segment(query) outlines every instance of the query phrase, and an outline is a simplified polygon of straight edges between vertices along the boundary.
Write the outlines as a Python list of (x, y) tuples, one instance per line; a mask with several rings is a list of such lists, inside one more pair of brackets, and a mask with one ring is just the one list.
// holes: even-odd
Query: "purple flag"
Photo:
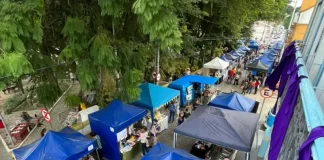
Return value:
[(312, 130), (309, 136), (306, 141), (302, 144), (299, 150), (299, 160), (311, 160), (311, 147), (313, 143), (317, 138), (324, 137), (324, 126), (320, 126), (313, 129)]
[(282, 145), (285, 138), (286, 132), (293, 114), (295, 106), (296, 105), (299, 92), (299, 88), (300, 78), (298, 78), (297, 71), (298, 71), (298, 67), (294, 63), (294, 67), (290, 72), (290, 80), (288, 85), (289, 85), (286, 95), (278, 112), (275, 119), (271, 136), (270, 146), (268, 158), (270, 160), (277, 160)]

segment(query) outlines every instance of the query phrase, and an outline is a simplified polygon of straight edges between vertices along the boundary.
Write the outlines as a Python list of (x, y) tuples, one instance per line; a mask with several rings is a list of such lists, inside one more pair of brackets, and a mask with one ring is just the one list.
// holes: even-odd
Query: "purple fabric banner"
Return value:
[[(288, 45), (283, 54), (282, 57), (281, 61), (277, 67), (272, 74), (268, 76), (265, 82), (265, 85), (269, 87), (270, 89), (274, 90), (276, 89), (276, 85), (279, 81), (280, 78), (280, 84), (279, 84), (277, 101), (281, 97), (285, 88), (286, 84), (288, 80), (288, 70), (292, 67), (295, 62), (295, 54), (296, 50), (295, 46), (295, 42), (294, 41)], [(276, 113), (277, 107), (277, 102), (276, 103), (273, 108), (272, 112), (275, 116)]]
[(277, 160), (282, 145), (285, 138), (286, 133), (295, 108), (299, 92), (299, 88), (300, 78), (298, 78), (298, 73), (297, 75), (298, 68), (295, 63), (293, 68), (288, 72), (290, 72), (290, 76), (289, 85), (286, 95), (278, 112), (275, 119), (271, 136), (270, 146), (268, 158), (270, 160)]
[(320, 126), (313, 129), (312, 130), (309, 136), (306, 141), (302, 144), (299, 150), (299, 160), (310, 160), (312, 159), (311, 154), (311, 147), (313, 143), (317, 138), (324, 137), (324, 126)]
[(280, 78), (280, 83), (278, 91), (278, 97), (281, 97), (287, 82), (289, 76), (287, 75), (288, 73), (288, 71), (293, 65), (296, 61), (295, 56), (296, 49), (295, 46), (295, 42), (293, 41), (285, 50), (285, 51), (283, 54), (281, 61), (277, 67), (273, 72), (272, 74), (268, 76), (265, 82), (265, 85), (269, 87), (271, 90), (275, 90), (276, 89), (276, 85), (279, 81)]

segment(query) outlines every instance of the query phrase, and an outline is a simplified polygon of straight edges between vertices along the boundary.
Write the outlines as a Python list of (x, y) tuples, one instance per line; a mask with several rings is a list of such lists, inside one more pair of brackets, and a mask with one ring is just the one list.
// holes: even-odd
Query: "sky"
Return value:
[(295, 6), (295, 2), (297, 1), (297, 6), (296, 7), (302, 6), (301, 5), (303, 1), (304, 0), (291, 0), (293, 1), (289, 4), (292, 6)]

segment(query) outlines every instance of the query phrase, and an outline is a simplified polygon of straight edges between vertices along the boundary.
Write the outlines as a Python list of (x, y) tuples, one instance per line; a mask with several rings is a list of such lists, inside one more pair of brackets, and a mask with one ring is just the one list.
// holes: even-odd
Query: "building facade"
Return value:
[(288, 39), (288, 41), (289, 43), (294, 40), (303, 40), (309, 23), (315, 6), (316, 4), (316, 0), (303, 0), (303, 2), (299, 11), (300, 12), (295, 13), (295, 15), (293, 18), (293, 23), (291, 27), (291, 33)]
[[(299, 84), (299, 91), (297, 103), (293, 110), (293, 114), (287, 129), (286, 135), (280, 135), (285, 136), (283, 144), (282, 144), (278, 158), (280, 160), (298, 160), (300, 146), (304, 143), (313, 129), (324, 125), (324, 78), (323, 74), (324, 70), (324, 7), (324, 0), (318, 0), (315, 5), (311, 18), (310, 18), (308, 27), (305, 32), (303, 41), (298, 42), (296, 56), (297, 65), (300, 65), (298, 72), (299, 77), (303, 76)], [(324, 137), (318, 138), (312, 143), (311, 151), (311, 155), (314, 160), (324, 160)], [(282, 97), (285, 97), (285, 92)]]

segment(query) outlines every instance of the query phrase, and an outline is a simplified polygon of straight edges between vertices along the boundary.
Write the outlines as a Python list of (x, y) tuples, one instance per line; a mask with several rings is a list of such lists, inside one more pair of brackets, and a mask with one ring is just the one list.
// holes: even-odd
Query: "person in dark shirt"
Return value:
[(44, 137), (46, 133), (47, 129), (46, 131), (46, 128), (43, 128), (41, 131), (41, 137)]
[(184, 122), (185, 118), (183, 111), (181, 111), (179, 115), (178, 121), (178, 125), (180, 125)]
[(169, 123), (173, 123), (175, 118), (173, 117), (175, 117), (176, 109), (175, 101), (172, 101), (170, 105), (169, 106), (170, 114), (169, 119)]

